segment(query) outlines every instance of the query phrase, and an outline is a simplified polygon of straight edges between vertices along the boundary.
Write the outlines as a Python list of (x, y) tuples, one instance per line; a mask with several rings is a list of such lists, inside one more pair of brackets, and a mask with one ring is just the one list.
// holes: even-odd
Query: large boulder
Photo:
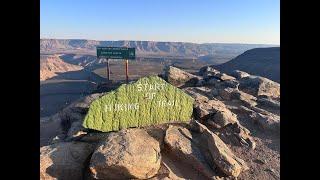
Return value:
[(222, 81), (235, 80), (235, 78), (231, 76), (224, 73), (219, 74), (218, 76)]
[[(143, 128), (148, 134), (159, 142), (161, 150), (162, 148), (163, 150), (164, 145), (164, 141), (165, 133), (170, 124), (164, 124), (160, 125), (150, 126)], [(184, 123), (177, 123), (175, 124), (179, 124), (183, 126), (184, 126), (188, 125)]]
[(209, 101), (196, 103), (195, 108), (195, 118), (199, 119), (215, 127), (216, 128), (220, 128), (226, 126), (227, 124), (231, 124), (236, 123), (238, 122), (236, 114), (232, 113), (225, 105), (225, 104), (218, 100), (207, 100)]
[(210, 87), (213, 89), (217, 89), (230, 88), (238, 88), (239, 84), (240, 83), (236, 80), (232, 79), (223, 80), (215, 78), (210, 78), (203, 82), (203, 85)]
[(206, 157), (202, 154), (201, 150), (194, 141), (194, 140), (193, 136), (189, 130), (183, 127), (175, 126), (170, 125), (166, 132), (165, 138), (165, 142), (168, 147), (169, 151), (173, 154), (180, 160), (184, 163), (186, 163), (190, 165), (196, 170), (200, 172), (208, 178), (214, 178), (216, 175), (214, 171), (213, 172), (214, 167), (210, 167), (208, 163), (207, 162)]
[[(197, 103), (205, 102), (209, 101), (210, 98), (208, 97), (214, 97), (211, 94), (211, 89), (205, 87), (189, 87), (182, 89), (195, 100), (195, 103), (193, 104), (199, 104)], [(200, 88), (202, 89), (200, 90), (199, 88)]]
[(280, 114), (280, 101), (275, 100), (269, 97), (260, 96), (259, 98), (258, 96), (257, 103), (258, 103), (257, 107), (259, 107), (263, 109), (267, 110), (278, 115)]
[(216, 86), (216, 88), (220, 88), (218, 89), (225, 88), (234, 88), (238, 89), (239, 83), (237, 80), (231, 79), (229, 80), (227, 80), (223, 81)]
[(265, 110), (256, 107), (252, 107), (250, 108), (243, 106), (241, 106), (231, 110), (239, 116), (245, 119), (251, 120), (251, 121), (263, 130), (274, 132), (280, 132), (280, 116), (277, 115), (269, 112)]
[(200, 82), (202, 78), (198, 76), (191, 74), (178, 68), (171, 66), (169, 66), (165, 68), (163, 77), (171, 84), (178, 87), (185, 86), (195, 86)]
[(254, 122), (255, 123), (259, 125), (262, 129), (276, 132), (280, 133), (280, 116), (276, 115), (272, 113), (265, 113), (251, 112), (250, 116)]
[(219, 128), (223, 127), (228, 124), (231, 124), (238, 123), (237, 116), (229, 110), (223, 102), (218, 100), (214, 98), (210, 99), (206, 96), (204, 96), (208, 94), (200, 91), (199, 92), (199, 88), (191, 88), (189, 87), (184, 89), (184, 91), (193, 97), (195, 101), (194, 106), (194, 118), (195, 118), (212, 126), (215, 128)]
[(250, 76), (250, 74), (246, 72), (238, 70), (235, 70), (231, 72), (230, 75), (238, 79), (239, 79)]
[(241, 146), (254, 150), (256, 146), (256, 144), (251, 135), (250, 131), (238, 123), (233, 123), (235, 124), (229, 124), (226, 126), (220, 129), (219, 128), (218, 135), (225, 143), (231, 144), (229, 145)]
[(215, 91), (213, 91), (213, 95), (216, 97), (218, 97), (223, 100), (230, 101), (236, 101), (242, 103), (243, 105), (251, 107), (252, 106), (256, 106), (257, 104), (256, 99), (257, 101), (257, 98), (249, 94), (239, 90), (240, 89), (232, 88), (225, 88), (223, 89), (219, 89)]
[(220, 71), (217, 70), (210, 66), (205, 66), (201, 68), (200, 69), (198, 73), (200, 75), (206, 77), (209, 75), (213, 75), (220, 74)]
[(156, 176), (152, 178), (148, 179), (149, 180), (185, 180), (185, 178), (182, 178), (176, 175), (170, 168), (166, 163), (162, 162), (161, 161), (161, 166)]
[(208, 98), (213, 98), (212, 93), (212, 89), (204, 86), (200, 87), (188, 87), (181, 89), (185, 92), (191, 96), (195, 99), (196, 99), (200, 96), (204, 96)]
[(114, 91), (112, 91), (96, 100), (91, 103), (89, 110), (83, 122), (84, 128), (92, 129), (104, 132), (115, 131), (131, 127), (141, 127), (172, 122), (188, 122), (191, 118), (193, 110), (193, 98), (177, 88), (168, 83), (159, 77), (155, 76), (148, 76), (140, 79), (134, 83), (130, 84), (124, 84)]
[(228, 75), (224, 73), (222, 73), (219, 71), (210, 66), (206, 66), (204, 67), (199, 70), (199, 74), (203, 76), (203, 78), (207, 80), (207, 81), (211, 79), (217, 79), (221, 81), (232, 80), (236, 79), (237, 78)]
[(249, 169), (245, 162), (241, 159), (235, 156), (233, 153), (221, 139), (217, 135), (212, 132), (204, 125), (196, 121), (192, 121), (192, 126), (194, 130), (200, 133), (205, 141), (201, 142), (206, 144), (208, 149), (210, 152), (214, 162), (219, 169), (228, 176), (238, 177), (241, 172)]
[[(209, 100), (206, 96), (201, 95), (197, 89), (188, 87), (184, 90), (189, 94), (195, 99), (194, 112), (195, 119), (201, 120), (205, 124), (213, 128), (219, 132), (219, 137), (223, 138), (224, 141), (230, 144), (240, 146), (244, 146), (254, 150), (255, 146), (255, 142), (250, 135), (250, 131), (244, 127), (240, 125), (236, 114), (229, 110), (229, 108), (223, 102), (216, 99)], [(253, 96), (240, 91), (236, 89), (227, 88), (232, 90), (225, 99), (235, 101), (233, 100), (239, 101), (243, 104), (250, 104), (250, 106), (255, 105), (256, 98)]]
[(83, 178), (83, 173), (86, 166), (86, 163), (90, 155), (93, 151), (92, 145), (86, 143), (80, 142), (61, 142), (63, 143), (58, 143), (48, 146), (44, 146), (40, 148), (40, 179), (43, 180), (59, 179), (78, 180)]
[(159, 142), (150, 136), (149, 136), (147, 132), (141, 129), (127, 129), (114, 133), (110, 133), (106, 140), (101, 143), (98, 148), (94, 152), (90, 161), (90, 170), (94, 178), (101, 179), (130, 179), (134, 178), (141, 179), (145, 179), (153, 177), (158, 171), (160, 167), (161, 158)]
[(276, 82), (270, 80), (266, 78), (258, 76), (254, 76), (250, 75), (252, 76), (245, 77), (239, 80), (240, 83), (239, 88), (240, 90), (257, 97), (258, 96), (264, 95), (267, 96), (274, 98), (279, 98), (280, 96), (280, 84)]

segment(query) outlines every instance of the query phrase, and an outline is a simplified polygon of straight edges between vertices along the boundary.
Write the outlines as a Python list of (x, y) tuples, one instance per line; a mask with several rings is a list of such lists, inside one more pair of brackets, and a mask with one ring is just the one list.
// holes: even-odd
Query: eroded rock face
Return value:
[(196, 86), (198, 83), (202, 78), (198, 76), (191, 74), (180, 69), (172, 66), (168, 66), (165, 70), (164, 73), (164, 78), (171, 84), (177, 87), (186, 86)]
[(93, 151), (92, 145), (86, 143), (80, 142), (62, 142), (40, 148), (40, 180), (59, 179), (77, 180), (82, 179), (85, 166), (87, 162), (88, 158)]
[(188, 129), (182, 127), (174, 126), (169, 126), (169, 127), (166, 132), (165, 138), (165, 142), (171, 152), (182, 161), (185, 163), (189, 163), (193, 168), (199, 171), (209, 178), (212, 178), (217, 175), (212, 171), (211, 167), (208, 165), (204, 155), (201, 152), (201, 151), (197, 145), (192, 141), (193, 137), (191, 133)]
[(263, 95), (275, 98), (279, 98), (280, 96), (280, 84), (276, 82), (270, 80), (266, 78), (258, 76), (251, 76), (253, 75), (246, 77), (241, 79), (240, 82), (239, 88), (240, 90), (257, 97)]
[(203, 135), (205, 140), (207, 141), (202, 143), (207, 143), (207, 147), (209, 150), (213, 159), (214, 163), (218, 166), (220, 170), (226, 174), (226, 175), (235, 177), (239, 176), (240, 173), (248, 169), (248, 167), (245, 162), (241, 159), (235, 156), (233, 153), (227, 146), (217, 135), (212, 132), (205, 126), (196, 121), (192, 121), (192, 123), (193, 129), (197, 131)]
[(193, 98), (185, 93), (181, 90), (171, 85), (162, 79), (156, 76), (150, 76), (139, 79), (136, 83), (120, 86), (117, 90), (112, 91), (96, 100), (91, 103), (89, 110), (84, 120), (83, 125), (86, 128), (92, 129), (104, 132), (115, 131), (130, 127), (141, 127), (171, 122), (188, 122), (191, 117), (193, 109)]
[(153, 137), (149, 136), (147, 132), (141, 129), (126, 129), (128, 130), (123, 130), (116, 133), (111, 133), (105, 141), (101, 143), (99, 147), (94, 152), (90, 161), (90, 170), (93, 176), (98, 179), (130, 179), (134, 178), (141, 179), (145, 179), (153, 177), (158, 171), (160, 167), (161, 158), (159, 142), (157, 142)]

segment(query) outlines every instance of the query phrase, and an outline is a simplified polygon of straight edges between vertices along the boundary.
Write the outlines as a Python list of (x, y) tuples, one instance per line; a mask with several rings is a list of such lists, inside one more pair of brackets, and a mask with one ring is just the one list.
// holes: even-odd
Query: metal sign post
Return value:
[(97, 47), (97, 58), (106, 58), (107, 60), (107, 76), (108, 82), (110, 79), (110, 68), (109, 59), (124, 59), (125, 61), (125, 62), (126, 82), (128, 83), (129, 82), (128, 67), (128, 60), (130, 59), (134, 59), (136, 58), (135, 53), (135, 48), (123, 47)]
[(110, 69), (109, 60), (107, 57), (107, 80), (110, 81)]
[(128, 61), (126, 58), (125, 65), (126, 79), (127, 84), (129, 80), (127, 79), (129, 79), (128, 72)]

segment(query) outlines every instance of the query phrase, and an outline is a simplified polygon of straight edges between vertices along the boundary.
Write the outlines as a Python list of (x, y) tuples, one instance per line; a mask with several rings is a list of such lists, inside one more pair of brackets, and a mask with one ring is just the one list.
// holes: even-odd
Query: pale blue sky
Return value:
[(279, 0), (40, 0), (40, 38), (86, 39), (103, 40), (141, 40), (164, 41), (176, 41), (202, 43), (249, 43), (280, 44), (280, 4)]

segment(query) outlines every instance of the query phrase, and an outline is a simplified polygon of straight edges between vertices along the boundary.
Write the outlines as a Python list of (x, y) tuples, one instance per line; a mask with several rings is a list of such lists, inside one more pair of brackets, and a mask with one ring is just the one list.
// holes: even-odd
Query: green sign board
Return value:
[(97, 57), (99, 58), (116, 59), (135, 59), (135, 48), (119, 47), (97, 47)]

